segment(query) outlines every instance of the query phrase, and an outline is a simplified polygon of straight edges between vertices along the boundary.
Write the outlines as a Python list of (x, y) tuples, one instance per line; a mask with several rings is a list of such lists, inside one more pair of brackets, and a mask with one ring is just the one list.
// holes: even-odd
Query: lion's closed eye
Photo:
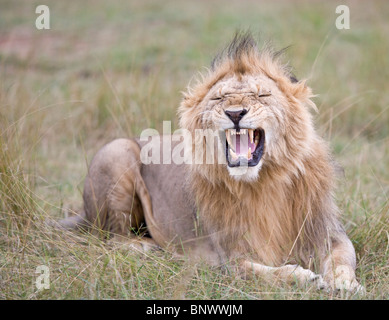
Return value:
[(272, 95), (271, 90), (267, 90), (269, 91), (261, 91), (258, 93), (258, 97), (267, 97)]

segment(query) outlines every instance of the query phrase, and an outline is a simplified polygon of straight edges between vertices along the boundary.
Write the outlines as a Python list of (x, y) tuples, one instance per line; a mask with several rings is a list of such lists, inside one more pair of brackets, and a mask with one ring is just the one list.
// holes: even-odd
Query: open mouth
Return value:
[(229, 129), (225, 130), (226, 138), (226, 157), (229, 167), (246, 166), (252, 167), (258, 164), (263, 154), (265, 141), (265, 133), (263, 129), (253, 129), (240, 128), (236, 129)]

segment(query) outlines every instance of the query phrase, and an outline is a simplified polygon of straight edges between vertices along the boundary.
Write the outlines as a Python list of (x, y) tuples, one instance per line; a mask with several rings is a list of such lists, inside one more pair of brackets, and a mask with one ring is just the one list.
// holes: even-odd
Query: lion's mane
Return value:
[(257, 180), (251, 181), (239, 181), (230, 176), (225, 165), (191, 164), (189, 182), (202, 221), (221, 250), (237, 257), (248, 252), (259, 261), (268, 265), (280, 265), (287, 262), (295, 261), (309, 267), (313, 255), (323, 256), (327, 251), (328, 238), (331, 230), (341, 228), (337, 221), (338, 210), (333, 199), (335, 171), (327, 144), (315, 132), (310, 111), (317, 108), (311, 99), (312, 93), (305, 81), (297, 81), (290, 71), (289, 67), (281, 62), (281, 54), (266, 46), (260, 50), (252, 36), (248, 34), (237, 34), (229, 46), (216, 56), (208, 73), (202, 76), (194, 86), (188, 89), (179, 109), (180, 125), (194, 134), (195, 129), (207, 129), (210, 125), (203, 120), (207, 94), (218, 82), (229, 77), (234, 77), (239, 81), (240, 77), (262, 75), (273, 81), (280, 93), (277, 98), (282, 105), (282, 113), (277, 116), (280, 139), (274, 144), (265, 146), (264, 161)]

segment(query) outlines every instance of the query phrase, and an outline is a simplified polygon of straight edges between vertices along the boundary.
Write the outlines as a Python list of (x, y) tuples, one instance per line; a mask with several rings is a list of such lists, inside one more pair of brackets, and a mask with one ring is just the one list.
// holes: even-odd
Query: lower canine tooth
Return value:
[(235, 152), (230, 148), (229, 150), (230, 152), (231, 158), (232, 156), (233, 161), (237, 160), (238, 158)]
[(251, 151), (251, 147), (249, 147), (248, 152), (248, 158), (249, 160), (252, 156)]

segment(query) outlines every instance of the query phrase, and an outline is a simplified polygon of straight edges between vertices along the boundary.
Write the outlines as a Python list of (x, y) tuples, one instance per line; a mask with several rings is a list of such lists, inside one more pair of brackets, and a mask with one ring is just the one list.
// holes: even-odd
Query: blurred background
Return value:
[[(182, 94), (193, 77), (210, 65), (212, 58), (233, 36), (236, 30), (250, 30), (264, 41), (271, 40), (276, 50), (289, 46), (284, 59), (290, 63), (298, 79), (307, 79), (315, 94), (319, 113), (314, 115), (318, 131), (331, 145), (335, 158), (346, 170), (337, 195), (347, 229), (351, 234), (359, 256), (365, 264), (366, 278), (381, 283), (374, 275), (387, 275), (387, 253), (389, 178), (389, 54), (389, 1), (249, 1), (171, 1), (144, 0), (112, 1), (100, 0), (60, 1), (0, 0), (0, 174), (2, 178), (0, 187), (3, 239), (0, 246), (6, 251), (12, 246), (8, 217), (17, 219), (39, 212), (57, 217), (63, 216), (62, 207), (81, 205), (82, 185), (91, 156), (105, 143), (115, 138), (138, 135), (146, 128), (162, 129), (162, 120), (172, 120), (175, 130), (178, 124), (176, 113)], [(34, 26), (38, 15), (34, 9), (42, 3), (50, 8), (50, 30), (39, 30)], [(338, 30), (334, 23), (339, 16), (335, 11), (339, 4), (348, 5), (350, 12), (350, 29)]]

